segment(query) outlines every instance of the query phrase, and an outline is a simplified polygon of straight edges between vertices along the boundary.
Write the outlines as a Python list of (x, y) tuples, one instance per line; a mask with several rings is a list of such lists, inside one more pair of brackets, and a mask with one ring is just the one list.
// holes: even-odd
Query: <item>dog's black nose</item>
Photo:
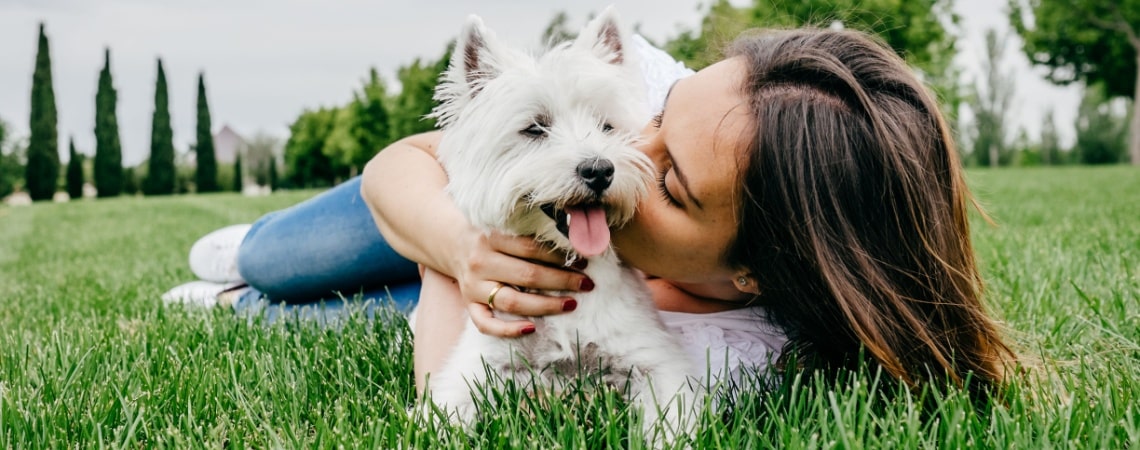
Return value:
[(603, 158), (596, 158), (581, 162), (577, 167), (577, 172), (579, 176), (587, 185), (590, 189), (599, 194), (609, 187), (612, 182), (615, 169), (611, 161)]

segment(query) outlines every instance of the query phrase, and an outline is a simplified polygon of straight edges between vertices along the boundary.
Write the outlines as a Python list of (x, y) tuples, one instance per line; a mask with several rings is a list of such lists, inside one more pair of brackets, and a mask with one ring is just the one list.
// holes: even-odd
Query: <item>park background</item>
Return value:
[[(538, 405), (496, 409), (473, 434), (423, 423), (406, 412), (414, 402), (407, 329), (399, 316), (369, 322), (358, 316), (330, 328), (297, 322), (268, 327), (229, 311), (162, 307), (160, 293), (193, 277), (185, 261), (190, 244), (209, 231), (297, 203), (354, 174), (386, 142), (432, 126), (422, 119), (449, 44), (468, 13), (480, 13), (509, 43), (538, 50), (546, 39), (574, 33), (604, 2), (448, 2), (395, 5), (390, 2), (0, 0), (0, 196), (8, 199), (0, 208), (0, 447), (448, 447), (641, 447), (634, 420), (612, 395), (553, 401), (539, 419), (527, 413)], [(842, 26), (876, 33), (906, 58), (939, 95), (958, 138), (971, 189), (993, 222), (974, 216), (972, 235), (987, 285), (986, 301), (1038, 379), (1004, 403), (975, 407), (961, 392), (896, 392), (873, 373), (854, 373), (839, 381), (797, 376), (746, 394), (705, 417), (695, 447), (760, 448), (1130, 448), (1140, 444), (1140, 178), (1134, 106), (1140, 3), (1135, 0), (932, 0), (695, 2), (618, 2), (620, 14), (654, 42), (697, 69), (715, 59), (722, 44), (748, 26)], [(507, 398), (524, 404), (534, 399), (507, 392)]]
[[(65, 166), (71, 159), (71, 143), (89, 195), (99, 191), (96, 174), (130, 192), (179, 193), (234, 188), (233, 164), (244, 155), (241, 182), (287, 188), (328, 186), (355, 174), (377, 150), (398, 137), (433, 128), (422, 116), (431, 109), (431, 88), (457, 26), (468, 13), (478, 12), (513, 45), (539, 50), (547, 39), (568, 36), (605, 3), (490, 3), (469, 5), (448, 2), (412, 7), (361, 1), (337, 2), (328, 6), (302, 2), (163, 2), (46, 0), (0, 2), (0, 152), (0, 197), (44, 185), (32, 198), (46, 198), (55, 193), (42, 178), (57, 175), (58, 191), (67, 191)], [(908, 59), (939, 94), (957, 134), (964, 160), (971, 165), (1107, 164), (1140, 159), (1127, 151), (1136, 66), (1136, 13), (1130, 2), (1095, 1), (995, 2), (973, 0), (766, 2), (706, 3), (672, 0), (618, 4), (626, 20), (652, 41), (697, 69), (716, 59), (727, 40), (749, 26), (845, 26), (875, 32)], [(208, 154), (202, 165), (207, 186), (198, 187), (199, 147)], [(51, 95), (34, 97), (33, 72), (42, 74), (41, 90)], [(158, 186), (147, 191), (150, 169), (159, 168)], [(41, 51), (36, 38), (42, 24), (45, 40)], [(106, 185), (103, 196), (113, 196), (116, 188)]]

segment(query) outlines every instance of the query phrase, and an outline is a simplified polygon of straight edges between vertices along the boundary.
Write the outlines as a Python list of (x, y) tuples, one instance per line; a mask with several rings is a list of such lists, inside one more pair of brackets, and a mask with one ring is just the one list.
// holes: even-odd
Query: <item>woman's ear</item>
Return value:
[(738, 272), (733, 279), (733, 284), (738, 291), (755, 295), (760, 295), (761, 291), (755, 278), (750, 273), (744, 272)]

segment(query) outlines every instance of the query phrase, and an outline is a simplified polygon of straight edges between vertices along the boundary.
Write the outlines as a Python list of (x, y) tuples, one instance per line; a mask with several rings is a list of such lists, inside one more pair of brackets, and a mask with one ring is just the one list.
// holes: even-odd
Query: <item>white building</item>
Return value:
[(223, 125), (222, 129), (213, 135), (215, 150), (216, 161), (221, 164), (230, 164), (234, 163), (237, 153), (244, 147), (246, 143), (245, 139), (228, 125)]

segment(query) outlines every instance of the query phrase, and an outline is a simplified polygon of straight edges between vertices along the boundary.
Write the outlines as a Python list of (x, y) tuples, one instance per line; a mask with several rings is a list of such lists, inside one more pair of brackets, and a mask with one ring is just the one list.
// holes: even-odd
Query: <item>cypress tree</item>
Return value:
[(57, 127), (57, 112), (55, 103), (48, 43), (43, 23), (40, 23), (38, 46), (32, 86), (30, 114), (30, 129), (31, 133), (27, 154), (27, 164), (25, 170), (26, 188), (33, 201), (51, 200), (56, 190), (60, 169)]
[(158, 63), (155, 93), (155, 106), (152, 122), (151, 149), (147, 176), (143, 190), (145, 195), (169, 195), (173, 193), (175, 188), (175, 168), (173, 139), (169, 112), (167, 92), (167, 84), (161, 60), (159, 58)]
[(196, 177), (197, 192), (214, 192), (220, 189), (217, 178), (217, 166), (215, 150), (211, 130), (211, 121), (204, 83), (204, 74), (200, 73), (198, 79), (197, 106), (197, 133), (196, 158), (197, 162)]
[(112, 197), (120, 195), (123, 189), (124, 176), (121, 158), (121, 148), (116, 110), (117, 106), (117, 93), (113, 86), (112, 77), (110, 70), (110, 51), (108, 47), (105, 51), (105, 64), (99, 76), (96, 99), (95, 126), (96, 147), (93, 171), (94, 183), (98, 193), (98, 197)]
[(239, 150), (235, 156), (233, 180), (232, 186), (234, 192), (242, 192), (243, 188), (243, 179), (241, 159), (241, 153)]
[(69, 149), (70, 157), (67, 168), (66, 177), (66, 184), (69, 197), (74, 200), (82, 198), (84, 181), (82, 160), (82, 156), (76, 152), (73, 136), (69, 141)]

